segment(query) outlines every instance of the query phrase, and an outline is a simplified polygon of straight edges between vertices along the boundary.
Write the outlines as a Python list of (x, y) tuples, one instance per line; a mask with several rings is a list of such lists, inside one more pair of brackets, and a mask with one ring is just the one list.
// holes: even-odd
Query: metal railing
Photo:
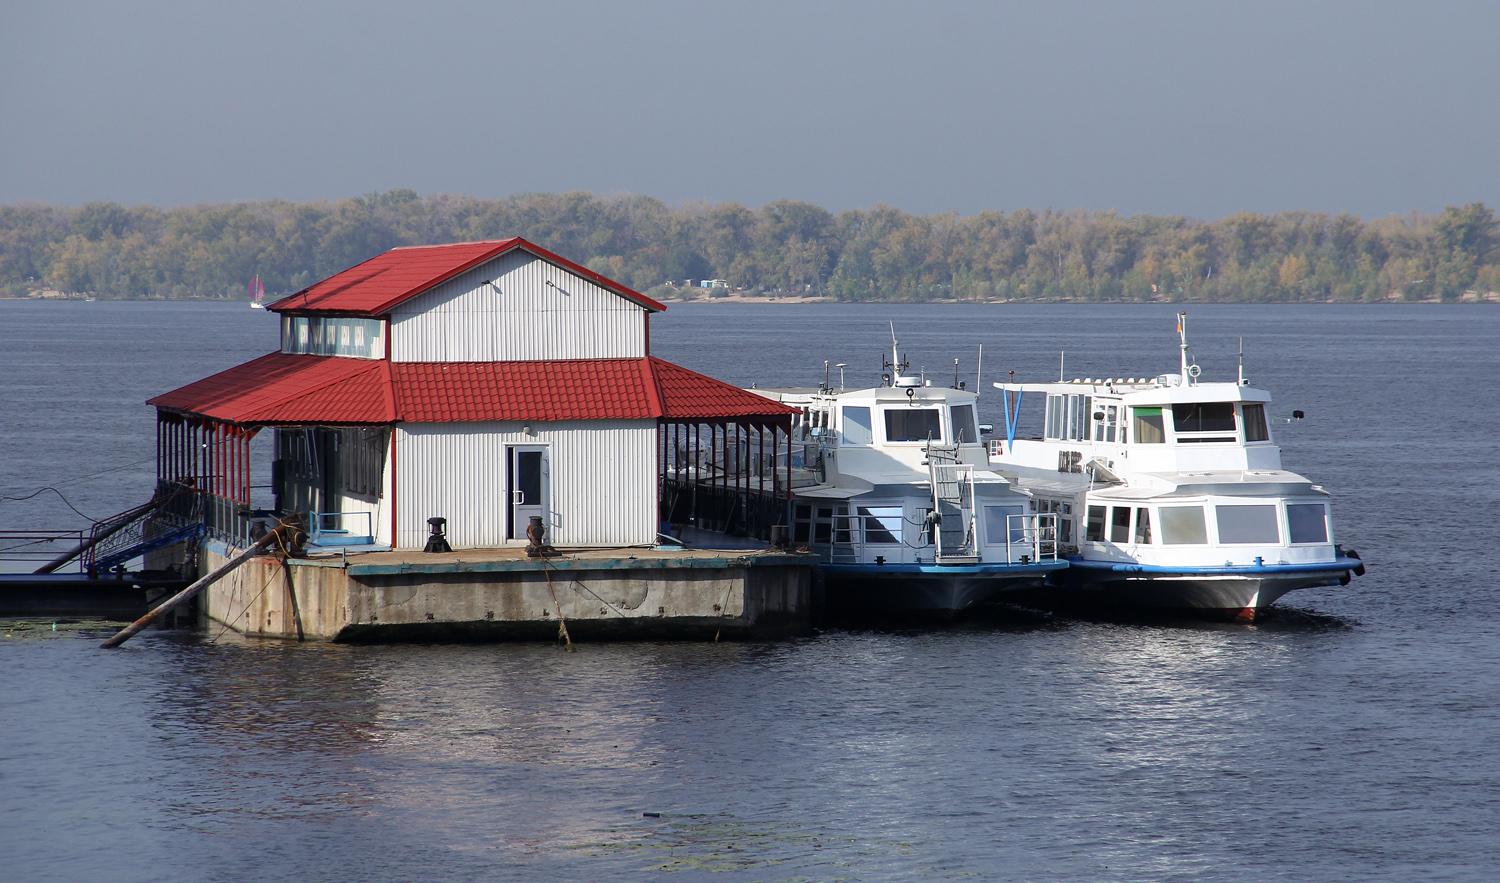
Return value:
[[(67, 530), (10, 530), (0, 531), (0, 572), (31, 572), (36, 566), (53, 560), (71, 548), (77, 548), (85, 542), (89, 534), (87, 529)], [(78, 572), (84, 572), (83, 562), (80, 557), (74, 564)]]

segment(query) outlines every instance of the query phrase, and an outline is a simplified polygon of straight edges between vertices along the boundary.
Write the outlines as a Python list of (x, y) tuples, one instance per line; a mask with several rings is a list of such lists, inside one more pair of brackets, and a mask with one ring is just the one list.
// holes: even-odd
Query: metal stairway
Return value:
[(973, 465), (959, 462), (958, 447), (929, 444), (925, 450), (933, 497), (933, 516), (936, 563), (953, 565), (972, 564), (979, 562), (974, 526), (974, 508)]

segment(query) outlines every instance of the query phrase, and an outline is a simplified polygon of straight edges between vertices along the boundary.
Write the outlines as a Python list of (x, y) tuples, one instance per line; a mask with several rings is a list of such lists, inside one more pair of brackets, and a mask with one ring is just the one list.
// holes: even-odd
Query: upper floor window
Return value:
[(1088, 440), (1091, 397), (1086, 395), (1049, 395), (1047, 399), (1045, 437), (1051, 439), (1078, 440)]
[(282, 353), (307, 354), (379, 359), (385, 356), (384, 325), (383, 320), (343, 317), (282, 316)]

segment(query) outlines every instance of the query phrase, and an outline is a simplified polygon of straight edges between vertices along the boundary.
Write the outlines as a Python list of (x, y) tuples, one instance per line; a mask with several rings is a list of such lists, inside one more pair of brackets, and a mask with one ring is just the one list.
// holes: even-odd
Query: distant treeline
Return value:
[(352, 199), (304, 203), (278, 201), (161, 208), (96, 202), (77, 208), (39, 205), (0, 205), (0, 291), (15, 296), (42, 288), (120, 298), (240, 297), (257, 274), (268, 293), (292, 292), (395, 246), (521, 236), (657, 298), (675, 296), (666, 281), (724, 279), (737, 289), (825, 296), (846, 301), (878, 300), (1293, 301), (1459, 300), (1466, 291), (1500, 291), (1500, 234), (1493, 211), (1481, 203), (1367, 221), (1312, 212), (1240, 213), (1215, 221), (1077, 210), (914, 215), (886, 205), (835, 214), (806, 202), (781, 200), (755, 210), (734, 202), (672, 206), (645, 196), (596, 197), (590, 193), (526, 194), (494, 200), (396, 190)]

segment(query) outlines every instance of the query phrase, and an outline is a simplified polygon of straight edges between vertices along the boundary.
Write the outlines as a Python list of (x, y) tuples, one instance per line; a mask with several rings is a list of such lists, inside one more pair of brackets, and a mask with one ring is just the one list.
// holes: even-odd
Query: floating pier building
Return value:
[[(248, 634), (340, 639), (529, 637), (556, 633), (562, 616), (574, 635), (774, 634), (806, 630), (812, 611), (810, 559), (769, 548), (773, 527), (785, 524), (790, 475), (784, 452), (795, 409), (651, 356), (649, 321), (664, 305), (522, 239), (397, 248), (266, 306), (281, 318), (280, 350), (149, 400), (157, 408), (158, 488), (163, 529), (199, 522), (204, 567), (248, 544), (266, 520), (295, 511), (307, 520), (311, 557), (258, 557), (205, 590), (207, 616)], [(271, 511), (251, 509), (252, 440), (273, 436)], [(665, 523), (740, 538), (732, 552), (659, 546)], [(559, 558), (525, 555), (538, 540), (565, 553)], [(181, 545), (156, 555), (183, 554)]]

